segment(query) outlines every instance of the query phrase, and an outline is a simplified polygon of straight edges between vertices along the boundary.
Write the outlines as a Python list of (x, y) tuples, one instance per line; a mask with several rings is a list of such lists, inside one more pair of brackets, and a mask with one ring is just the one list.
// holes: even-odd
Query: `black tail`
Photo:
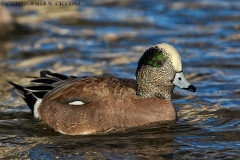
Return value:
[(30, 92), (29, 92), (23, 87), (14, 83), (9, 81), (9, 83), (13, 85), (15, 87), (16, 91), (24, 100), (30, 108), (33, 113), (34, 106), (37, 100), (37, 98)]
[(8, 82), (15, 87), (16, 91), (24, 100), (30, 108), (33, 113), (35, 103), (38, 99), (42, 99), (44, 96), (46, 94), (54, 88), (52, 85), (53, 83), (68, 79), (77, 78), (73, 76), (67, 76), (60, 74), (56, 73), (52, 73), (49, 71), (45, 70), (40, 72), (40, 77), (31, 81), (34, 85), (25, 87), (18, 85), (10, 81)]

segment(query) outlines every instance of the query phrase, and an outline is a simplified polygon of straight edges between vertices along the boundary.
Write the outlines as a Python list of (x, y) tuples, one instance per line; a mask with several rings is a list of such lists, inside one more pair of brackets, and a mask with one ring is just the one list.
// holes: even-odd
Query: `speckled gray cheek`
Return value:
[(138, 73), (137, 80), (138, 87), (137, 94), (138, 95), (142, 97), (149, 98), (161, 98), (169, 100), (171, 99), (172, 91), (174, 87), (174, 85), (168, 80), (173, 78), (170, 77), (174, 77), (174, 72), (164, 71), (159, 68), (154, 68), (150, 66), (143, 66)]

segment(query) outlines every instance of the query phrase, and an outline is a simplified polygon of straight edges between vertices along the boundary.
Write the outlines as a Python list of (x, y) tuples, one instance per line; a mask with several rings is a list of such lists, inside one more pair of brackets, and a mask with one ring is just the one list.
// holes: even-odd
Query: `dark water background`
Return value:
[[(7, 6), (8, 10), (15, 16), (14, 20), (17, 24), (4, 25), (0, 23), (0, 102), (0, 158), (5, 159), (17, 158), (22, 159), (153, 159), (240, 159), (240, 11), (240, 1), (211, 0), (193, 1), (188, 0), (178, 1), (165, 0), (161, 1), (145, 0), (136, 1), (132, 0), (115, 1), (107, 0), (94, 0), (86, 1), (82, 0), (80, 6)], [(5, 80), (11, 80), (17, 83), (27, 84), (31, 77), (38, 76), (38, 70), (46, 69), (70, 75), (80, 76), (87, 75), (99, 75), (107, 73), (120, 77), (135, 78), (134, 74), (137, 62), (139, 58), (148, 47), (163, 42), (175, 45), (182, 57), (184, 71), (189, 81), (197, 87), (197, 92), (193, 93), (175, 88), (173, 102), (178, 114), (178, 122), (174, 124), (158, 124), (151, 126), (129, 130), (122, 132), (83, 136), (67, 136), (56, 133), (42, 122), (34, 119), (25, 103), (15, 94), (11, 86), (7, 84)]]

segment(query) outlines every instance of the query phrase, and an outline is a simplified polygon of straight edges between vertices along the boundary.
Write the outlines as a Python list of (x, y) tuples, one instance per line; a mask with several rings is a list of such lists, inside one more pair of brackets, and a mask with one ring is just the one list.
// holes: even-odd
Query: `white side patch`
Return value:
[(178, 72), (182, 71), (182, 66), (181, 57), (177, 50), (171, 45), (165, 43), (162, 43), (157, 45), (159, 48), (163, 48), (166, 52), (171, 54), (171, 57), (172, 65), (175, 71)]
[(42, 101), (42, 99), (37, 99), (37, 102), (36, 100), (33, 110), (35, 111), (33, 111), (35, 119), (36, 118), (41, 118), (38, 112), (38, 109)]
[(74, 101), (68, 104), (73, 105), (81, 105), (86, 104), (84, 102), (80, 101)]

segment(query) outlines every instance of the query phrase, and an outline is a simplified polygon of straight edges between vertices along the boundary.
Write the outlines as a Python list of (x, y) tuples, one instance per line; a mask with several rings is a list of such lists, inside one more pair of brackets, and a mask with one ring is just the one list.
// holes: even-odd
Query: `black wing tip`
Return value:
[(52, 72), (48, 70), (44, 70), (40, 71), (40, 76), (41, 78), (46, 77), (50, 78), (55, 79), (58, 81), (69, 79), (71, 78), (71, 76), (67, 76), (63, 74), (57, 73)]
[(46, 77), (47, 74), (51, 74), (52, 72), (48, 70), (41, 70), (40, 73), (40, 77)]
[(31, 81), (30, 82), (34, 84), (41, 85), (41, 84), (50, 85), (56, 82), (58, 82), (58, 80), (53, 78), (41, 77), (36, 79), (35, 79)]
[(16, 93), (20, 95), (24, 100), (33, 112), (33, 109), (37, 99), (42, 98), (50, 91), (55, 88), (53, 87), (55, 86), (50, 85), (56, 82), (64, 80), (74, 78), (78, 78), (74, 76), (68, 76), (57, 73), (50, 72), (49, 70), (43, 70), (41, 71), (40, 72), (40, 78), (35, 78), (37, 79), (30, 81), (34, 83), (35, 83), (35, 85), (27, 86), (25, 87), (17, 84), (11, 81), (6, 81), (10, 84), (16, 89)]

